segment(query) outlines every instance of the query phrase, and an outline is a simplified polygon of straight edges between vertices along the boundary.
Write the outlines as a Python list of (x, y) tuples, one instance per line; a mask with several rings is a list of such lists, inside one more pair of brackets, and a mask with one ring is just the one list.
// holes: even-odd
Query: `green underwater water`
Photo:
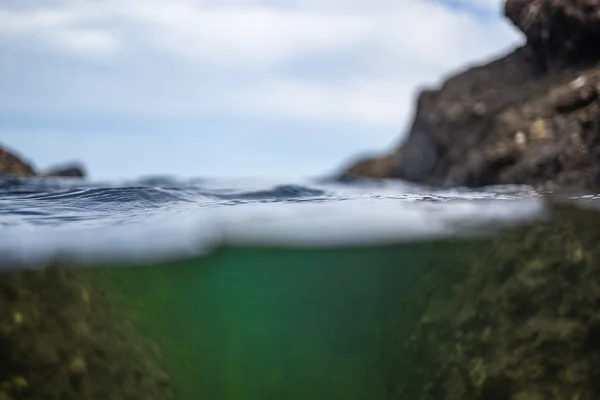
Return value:
[[(95, 272), (140, 330), (160, 345), (164, 365), (172, 377), (177, 400), (217, 399), (224, 400), (313, 399), (393, 399), (398, 385), (397, 376), (411, 377), (413, 365), (402, 357), (400, 346), (407, 337), (411, 324), (421, 311), (413, 301), (423, 274), (441, 264), (455, 266), (461, 264), (473, 243), (448, 241), (375, 247), (327, 249), (301, 249), (237, 247), (223, 248), (208, 256), (143, 267), (120, 265)], [(461, 268), (447, 268), (449, 274)]]

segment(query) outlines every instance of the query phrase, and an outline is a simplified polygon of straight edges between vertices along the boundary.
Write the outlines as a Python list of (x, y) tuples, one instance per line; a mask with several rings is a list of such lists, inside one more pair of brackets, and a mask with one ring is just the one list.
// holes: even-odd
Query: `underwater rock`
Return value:
[(386, 156), (364, 159), (345, 170), (341, 177), (397, 178), (435, 186), (467, 186), (474, 187), (497, 184), (527, 184), (539, 187), (566, 187), (597, 190), (600, 185), (600, 47), (596, 45), (600, 37), (600, 0), (572, 1), (538, 0), (534, 1), (506, 0), (506, 15), (527, 35), (527, 43), (508, 55), (484, 65), (473, 67), (448, 79), (439, 90), (426, 90), (420, 93), (413, 123), (405, 142)]
[(169, 377), (160, 366), (156, 347), (137, 332), (127, 318), (109, 300), (87, 270), (62, 267), (52, 267), (40, 270), (3, 272), (0, 282), (0, 399), (61, 399), (65, 400), (94, 399), (148, 399), (161, 400), (174, 398)]
[(0, 174), (9, 174), (19, 176), (31, 176), (54, 177), (73, 177), (84, 178), (86, 175), (84, 167), (80, 164), (75, 162), (53, 167), (44, 172), (39, 172), (34, 168), (32, 164), (25, 162), (23, 159), (7, 149), (0, 144)]
[(414, 342), (409, 346), (415, 365), (423, 365), (431, 384), (421, 389), (422, 395), (413, 398), (444, 400), (509, 400), (562, 399), (594, 400), (600, 398), (600, 313), (597, 306), (600, 302), (600, 249), (597, 244), (600, 239), (600, 212), (565, 206), (556, 206), (552, 219), (524, 227), (512, 228), (479, 247), (469, 255), (460, 279), (448, 280), (448, 270), (459, 267), (447, 264), (431, 272), (422, 291), (427, 294), (423, 315), (414, 325)]

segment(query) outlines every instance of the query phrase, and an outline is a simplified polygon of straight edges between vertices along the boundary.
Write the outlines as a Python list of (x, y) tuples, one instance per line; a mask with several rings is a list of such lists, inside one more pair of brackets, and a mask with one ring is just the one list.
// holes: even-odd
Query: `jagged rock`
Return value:
[(517, 28), (525, 34), (540, 66), (544, 69), (561, 62), (565, 65), (587, 59), (597, 59), (600, 54), (600, 47), (596, 44), (600, 37), (600, 0), (505, 0), (505, 14)]
[(23, 176), (30, 176), (35, 175), (35, 171), (31, 165), (22, 160), (18, 157), (6, 149), (0, 145), (0, 174), (11, 174)]
[(77, 163), (70, 163), (53, 167), (44, 172), (42, 175), (46, 177), (63, 177), (84, 178), (86, 175), (85, 170), (83, 166)]
[[(597, 190), (600, 185), (600, 46), (590, 44), (600, 41), (600, 0), (575, 1), (507, 0), (505, 13), (527, 35), (528, 43), (502, 58), (481, 66), (474, 67), (447, 80), (439, 90), (427, 90), (420, 93), (415, 117), (407, 139), (401, 146), (386, 156), (363, 160), (344, 171), (343, 177), (398, 178), (424, 184), (444, 186), (479, 186), (495, 184), (528, 184), (545, 187), (565, 186)], [(554, 41), (562, 43), (558, 48)]]

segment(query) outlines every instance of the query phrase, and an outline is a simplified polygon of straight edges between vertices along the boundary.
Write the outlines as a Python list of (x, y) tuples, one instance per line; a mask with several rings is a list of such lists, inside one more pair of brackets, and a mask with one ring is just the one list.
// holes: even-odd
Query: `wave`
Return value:
[[(546, 195), (527, 187), (511, 186), (473, 190), (465, 189), (439, 190), (391, 181), (349, 183), (308, 181), (270, 182), (250, 180), (200, 179), (184, 181), (149, 179), (132, 182), (110, 184), (70, 179), (52, 179), (0, 177), (0, 269), (17, 265), (29, 266), (59, 258), (68, 258), (91, 264), (122, 260), (134, 263), (154, 262), (158, 258), (167, 259), (205, 254), (222, 245), (266, 245), (302, 247), (369, 246), (465, 235), (479, 235), (504, 226), (543, 218), (548, 208), (545, 201)], [(573, 196), (598, 205), (597, 196)]]

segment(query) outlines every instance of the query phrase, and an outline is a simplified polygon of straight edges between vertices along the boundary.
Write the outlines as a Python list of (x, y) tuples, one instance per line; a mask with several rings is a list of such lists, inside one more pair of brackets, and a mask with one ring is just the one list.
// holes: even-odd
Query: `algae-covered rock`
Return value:
[(44, 270), (2, 273), (0, 277), (0, 399), (23, 399), (90, 400), (103, 399), (160, 400), (173, 398), (169, 375), (160, 367), (160, 357), (155, 346), (139, 334), (104, 295), (103, 291), (95, 284), (90, 273), (82, 269), (71, 269), (64, 267), (53, 267)]
[(537, 399), (592, 400), (600, 398), (600, 311), (600, 246), (600, 213), (558, 205), (551, 220), (503, 232), (471, 255), (465, 267), (465, 278), (449, 281), (445, 270), (453, 267), (447, 265), (433, 271), (423, 286), (433, 295), (424, 300), (428, 304), (443, 304), (444, 308), (434, 313), (427, 311), (414, 326), (414, 342), (408, 347), (416, 364), (424, 365), (423, 374), (429, 373), (436, 397), (429, 396), (432, 390), (421, 385), (421, 399), (452, 400), (530, 400)]

